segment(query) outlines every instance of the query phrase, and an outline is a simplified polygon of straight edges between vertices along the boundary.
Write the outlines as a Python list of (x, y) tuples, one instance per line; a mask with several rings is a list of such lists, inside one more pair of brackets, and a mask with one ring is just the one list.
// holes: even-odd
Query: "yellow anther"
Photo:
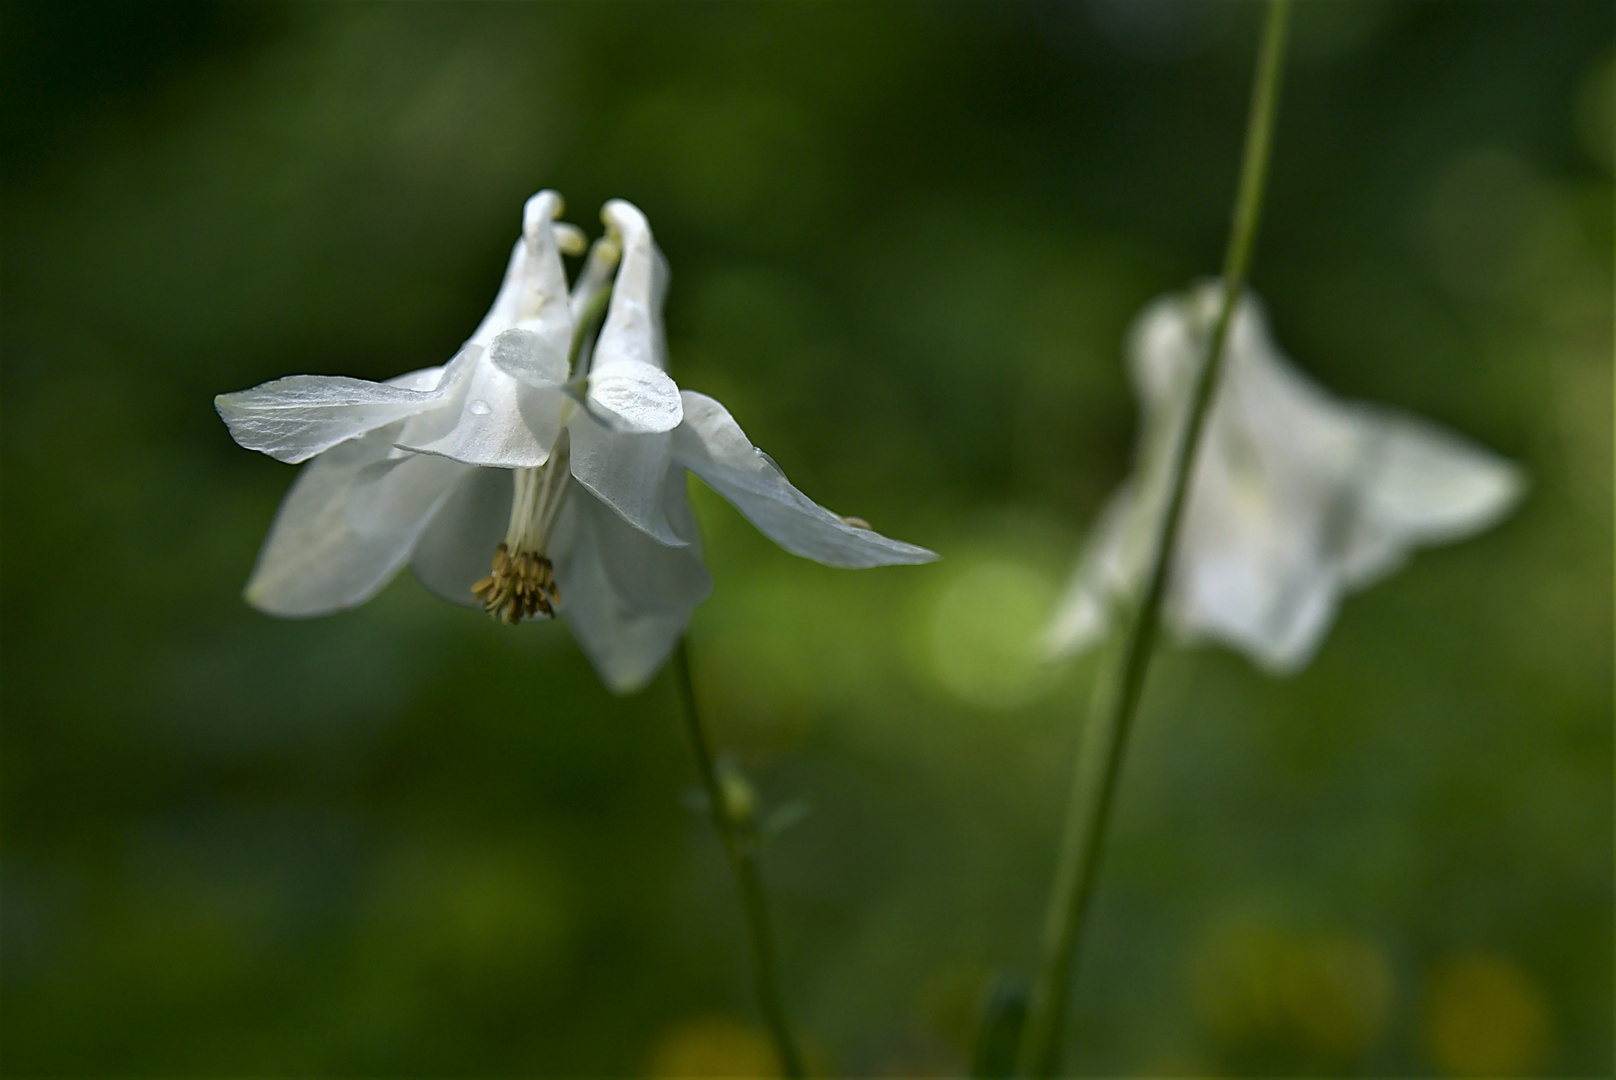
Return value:
[(487, 613), (512, 626), (526, 618), (554, 618), (560, 599), (549, 558), (521, 551), (512, 556), (506, 544), (501, 543), (495, 552), (491, 574), (478, 581), (472, 588), (473, 595)]

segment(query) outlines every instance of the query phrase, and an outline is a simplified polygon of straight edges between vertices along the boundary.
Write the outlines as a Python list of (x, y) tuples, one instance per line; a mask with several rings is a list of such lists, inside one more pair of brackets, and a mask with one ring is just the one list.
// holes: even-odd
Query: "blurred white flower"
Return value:
[[(1516, 504), (1525, 484), (1515, 465), (1420, 418), (1374, 405), (1336, 400), (1293, 367), (1272, 341), (1260, 303), (1248, 293), (1230, 321), (1227, 362), (1206, 427), (1185, 511), (1164, 607), (1164, 619), (1184, 640), (1215, 639), (1239, 649), (1272, 674), (1292, 673), (1307, 665), (1321, 643), (1344, 592), (1365, 588), (1401, 567), (1415, 546), (1457, 540), (1495, 524)], [(1135, 473), (1107, 504), (1046, 635), (1053, 655), (1073, 655), (1101, 641), (1120, 606), (1137, 600), (1148, 572), (1149, 546), (1165, 510), (1171, 448), (1187, 417), (1191, 385), (1205, 357), (1223, 286), (1209, 281), (1188, 293), (1158, 298), (1138, 317), (1130, 333), (1130, 376), (1144, 412)]]
[[(478, 605), (507, 622), (562, 615), (606, 684), (622, 692), (644, 684), (659, 668), (711, 586), (686, 496), (686, 471), (698, 475), (783, 548), (831, 566), (858, 567), (930, 561), (934, 553), (883, 536), (820, 507), (792, 486), (715, 399), (678, 388), (668, 375), (661, 310), (669, 273), (643, 214), (629, 203), (614, 199), (601, 212), (606, 228), (569, 295), (560, 249), (582, 253), (582, 233), (556, 221), (561, 198), (548, 190), (530, 198), (503, 285), (483, 322), (450, 363), (378, 383), (338, 376), (291, 376), (215, 400), (237, 442), (292, 464), (309, 460), (280, 507), (245, 591), (248, 601), (270, 614), (295, 617), (326, 614), (364, 602), (408, 563), (426, 588), (453, 602)], [(592, 342), (590, 322), (610, 290), (604, 323)]]

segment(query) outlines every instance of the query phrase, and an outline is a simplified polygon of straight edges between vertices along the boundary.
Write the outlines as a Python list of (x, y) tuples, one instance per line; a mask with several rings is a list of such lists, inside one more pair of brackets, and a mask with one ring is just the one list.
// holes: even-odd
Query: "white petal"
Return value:
[(1412, 416), (1391, 415), (1383, 420), (1382, 445), (1370, 453), (1378, 459), (1366, 484), (1365, 513), (1413, 540), (1426, 543), (1456, 540), (1488, 528), (1511, 511), (1526, 490), (1523, 471), (1509, 461), (1435, 425)]
[[(1210, 338), (1223, 299), (1223, 282), (1207, 278), (1186, 291), (1157, 298), (1141, 311), (1128, 331), (1128, 370), (1137, 397), (1147, 408), (1159, 407), (1188, 392), (1192, 381), (1207, 359)], [(1226, 371), (1244, 358), (1277, 355), (1261, 301), (1249, 290), (1243, 294), (1230, 322)]]
[(216, 396), (215, 405), (235, 440), (241, 445), (289, 463), (300, 463), (339, 443), (435, 407), (444, 399), (441, 389), (420, 390), (340, 376), (299, 375), (275, 380), (246, 391)]
[(450, 459), (431, 455), (405, 454), (369, 464), (356, 474), (346, 497), (346, 518), (349, 529), (360, 537), (385, 537), (407, 532), (417, 535), (427, 525), (427, 519), (444, 501), (452, 485), (471, 470), (470, 466)]
[[(561, 614), (605, 685), (615, 693), (629, 693), (643, 686), (655, 675), (680, 638), (695, 606), (706, 596), (710, 586), (695, 544), (678, 548), (663, 546), (633, 529), (581, 492), (575, 492), (563, 509), (554, 537), (555, 571), (561, 599)], [(656, 601), (655, 610), (640, 606), (648, 598), (642, 588), (654, 581), (663, 584), (650, 590)]]
[(672, 433), (627, 434), (610, 431), (582, 412), (570, 422), (570, 467), (573, 477), (591, 493), (629, 523), (665, 545), (680, 546), (686, 543), (670, 521), (664, 499), (671, 462)]
[(557, 245), (554, 220), (561, 208), (560, 195), (547, 189), (530, 198), (524, 208), (523, 237), (517, 241), (508, 264), (504, 281), (492, 307), (468, 342), (486, 346), (501, 332), (520, 323), (554, 341), (559, 341), (563, 357), (571, 336), (572, 321), (564, 270)]
[(421, 519), (392, 530), (361, 535), (348, 526), (348, 499), (361, 472), (382, 462), (392, 449), (395, 430), (382, 429), (328, 450), (305, 466), (281, 504), (244, 593), (250, 603), (269, 614), (290, 617), (323, 615), (362, 603), (382, 587), (407, 560), (420, 530), (430, 518), (430, 506)]
[(1165, 616), (1182, 640), (1191, 641), (1209, 638), (1241, 650), (1271, 674), (1282, 675), (1298, 672), (1313, 658), (1335, 615), (1342, 586), (1332, 567), (1319, 562), (1287, 565), (1276, 553), (1226, 548), (1219, 551), (1195, 551), (1190, 562), (1180, 561), (1181, 583), (1169, 596)]
[(679, 389), (671, 378), (661, 369), (638, 361), (620, 360), (602, 367), (596, 366), (590, 371), (585, 405), (591, 416), (605, 427), (620, 433), (654, 433), (670, 431), (682, 421), (683, 410)]
[(528, 265), (526, 240), (518, 237), (513, 247), (502, 282), (493, 304), (466, 343), (486, 346), (503, 330), (518, 323), (518, 309), (524, 292), (526, 272)]
[(1333, 614), (1340, 584), (1330, 535), (1350, 508), (1351, 490), (1344, 473), (1357, 441), (1348, 432), (1332, 438), (1327, 411), (1297, 399), (1264, 416), (1258, 414), (1266, 399), (1231, 365), (1229, 382), (1208, 425), (1179, 540), (1168, 616), (1185, 636), (1215, 638), (1244, 649), (1270, 669), (1286, 666), (1299, 651), (1310, 654), (1328, 624), (1313, 621)]
[(1127, 335), (1128, 372), (1136, 398), (1147, 408), (1155, 407), (1187, 390), (1190, 378), (1204, 359), (1205, 342), (1179, 293), (1153, 299), (1132, 322)]
[(421, 415), (405, 427), (398, 441), (401, 448), (415, 452), (436, 455), (474, 465), (503, 468), (536, 467), (546, 461), (562, 425), (562, 412), (567, 400), (559, 389), (525, 385), (489, 361), (475, 345), (462, 354), (471, 360), (457, 360), (445, 378), (447, 389), (443, 408)]
[(524, 207), (524, 237), (529, 263), (517, 309), (517, 323), (542, 335), (564, 360), (571, 340), (573, 325), (565, 272), (557, 242), (554, 221), (561, 211), (561, 198), (556, 192), (547, 190), (532, 196)]
[(555, 386), (566, 382), (568, 375), (568, 342), (558, 342), (554, 339), (534, 330), (514, 326), (502, 332), (493, 339), (488, 348), (490, 361), (500, 370), (527, 385), (543, 387)]
[(476, 606), (470, 588), (490, 572), (494, 551), (504, 538), (511, 511), (513, 489), (511, 469), (472, 469), (468, 475), (457, 481), (417, 543), (410, 564), (412, 572), (430, 592), (453, 603)]
[(441, 365), (416, 370), (386, 380), (386, 385), (421, 391), (430, 391), (438, 387), (447, 368)]
[(598, 552), (615, 592), (634, 610), (650, 614), (685, 614), (711, 593), (712, 581), (702, 562), (698, 528), (688, 505), (685, 472), (670, 469), (664, 484), (663, 502), (676, 535), (686, 543), (675, 548), (660, 543), (628, 524), (606, 506), (580, 490), (576, 496), (581, 511), (593, 520)]
[(622, 255), (607, 316), (595, 347), (591, 370), (624, 361), (636, 361), (666, 370), (667, 364), (666, 345), (661, 313), (669, 278), (667, 263), (655, 244), (646, 218), (636, 207), (622, 200), (612, 200), (603, 207), (602, 218), (615, 236), (620, 237)]
[(683, 393), (685, 419), (673, 436), (675, 462), (702, 478), (765, 534), (786, 550), (831, 566), (858, 568), (882, 565), (923, 563), (936, 559), (935, 553), (853, 525), (810, 500), (790, 484), (775, 464), (752, 444), (725, 408), (708, 396), (688, 391)]

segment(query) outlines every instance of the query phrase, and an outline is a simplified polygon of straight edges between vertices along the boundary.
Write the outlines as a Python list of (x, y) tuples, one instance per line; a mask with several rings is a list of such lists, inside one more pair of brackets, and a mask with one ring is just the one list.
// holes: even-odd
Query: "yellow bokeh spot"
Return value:
[(1044, 661), (1040, 645), (1041, 635), (1050, 616), (1056, 583), (1041, 573), (1016, 561), (992, 560), (969, 565), (954, 575), (933, 597), (925, 629), (930, 677), (955, 698), (986, 708), (1007, 709), (1022, 705), (1054, 686), (1060, 670)]
[(711, 1015), (682, 1021), (664, 1030), (652, 1048), (647, 1074), (655, 1080), (703, 1077), (776, 1077), (780, 1075), (771, 1044), (762, 1033), (729, 1016)]
[(1531, 976), (1505, 958), (1489, 955), (1453, 957), (1433, 972), (1427, 984), (1423, 1012), (1423, 1032), (1429, 1059), (1445, 1074), (1459, 1076), (1531, 1074), (1542, 1066), (1552, 1043), (1552, 1022), (1544, 994)]
[(1217, 931), (1207, 943), (1191, 975), (1196, 1010), (1225, 1044), (1241, 1046), (1300, 1045), (1326, 1060), (1349, 1061), (1373, 1049), (1385, 1032), (1395, 994), (1395, 978), (1383, 951), (1371, 941), (1351, 935), (1300, 935), (1266, 927), (1236, 926)]

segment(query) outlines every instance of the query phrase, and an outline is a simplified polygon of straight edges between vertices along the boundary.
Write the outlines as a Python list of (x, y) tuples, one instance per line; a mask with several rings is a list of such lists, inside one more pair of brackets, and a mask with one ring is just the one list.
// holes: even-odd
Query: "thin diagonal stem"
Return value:
[(760, 1012), (771, 1035), (784, 1075), (792, 1079), (806, 1076), (786, 1015), (780, 994), (770, 918), (758, 866), (756, 837), (748, 824), (736, 820), (721, 784), (693, 690), (687, 644), (681, 639), (673, 660), (674, 681), (682, 701), (690, 739), (715, 829), (737, 882), (747, 925), (755, 989)]
[(1058, 1069), (1067, 999), (1080, 936), (1099, 867), (1103, 841), (1128, 734), (1140, 697), (1160, 622), (1160, 615), (1197, 451), (1224, 364), (1229, 325), (1244, 284), (1257, 232), (1282, 71), (1290, 0), (1269, 0), (1251, 99), (1242, 167), (1223, 273), (1224, 290), (1207, 357), (1193, 388), (1189, 413), (1172, 456), (1167, 507), (1154, 541), (1147, 585), (1127, 624), (1119, 648), (1112, 654), (1096, 690), (1076, 762), (1070, 805), (1046, 924), (1043, 958), (1019, 1055), (1019, 1072), (1036, 1077), (1052, 1077)]

